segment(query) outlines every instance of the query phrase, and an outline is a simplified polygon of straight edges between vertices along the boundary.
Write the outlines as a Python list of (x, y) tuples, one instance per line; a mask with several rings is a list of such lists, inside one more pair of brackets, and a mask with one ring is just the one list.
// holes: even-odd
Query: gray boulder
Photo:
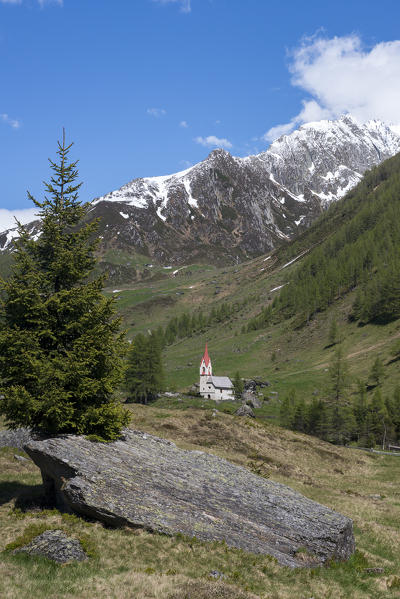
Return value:
[(257, 388), (264, 388), (270, 386), (270, 383), (267, 381), (263, 381), (259, 379), (247, 379), (244, 383), (244, 389), (245, 391), (249, 391), (255, 393), (257, 390)]
[(59, 563), (66, 563), (72, 561), (84, 561), (89, 558), (82, 548), (80, 542), (76, 539), (69, 537), (61, 530), (47, 530), (33, 539), (29, 544), (21, 548), (15, 550), (14, 553), (18, 553), (23, 552), (32, 555), (39, 555)]
[(57, 503), (77, 513), (97, 519), (107, 524), (137, 527), (170, 535), (180, 533), (206, 541), (225, 541), (230, 546), (256, 553), (269, 554), (286, 566), (305, 566), (301, 556), (306, 550), (313, 559), (313, 564), (322, 564), (331, 557), (339, 560), (349, 558), (355, 547), (351, 520), (305, 497), (285, 486), (254, 474), (221, 458), (199, 451), (187, 451), (177, 448), (174, 443), (137, 431), (125, 430), (123, 438), (112, 443), (94, 443), (81, 436), (65, 435), (57, 437), (32, 440), (25, 445), (25, 450), (41, 470), (47, 492), (52, 494)]
[(234, 413), (238, 416), (244, 416), (255, 417), (254, 413), (251, 407), (245, 404), (244, 404)]
[(253, 393), (253, 392), (246, 391), (242, 393), (242, 401), (251, 407), (256, 409), (262, 407), (262, 400)]

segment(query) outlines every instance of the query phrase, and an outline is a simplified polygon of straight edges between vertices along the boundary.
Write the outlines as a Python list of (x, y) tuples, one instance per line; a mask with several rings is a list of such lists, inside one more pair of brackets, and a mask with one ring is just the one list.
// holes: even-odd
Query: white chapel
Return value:
[(234, 391), (233, 384), (229, 377), (223, 376), (212, 376), (212, 367), (211, 360), (208, 353), (207, 343), (206, 342), (205, 351), (200, 364), (200, 395), (207, 399), (220, 400), (229, 400), (234, 399)]

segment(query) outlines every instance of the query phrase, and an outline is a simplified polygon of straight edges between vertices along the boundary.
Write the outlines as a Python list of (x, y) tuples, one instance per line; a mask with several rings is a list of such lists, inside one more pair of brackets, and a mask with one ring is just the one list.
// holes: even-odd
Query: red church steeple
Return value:
[(208, 351), (207, 342), (206, 342), (204, 354), (201, 361), (200, 368), (200, 375), (204, 375), (208, 376), (212, 375), (212, 371), (211, 360), (209, 356)]
[(202, 360), (204, 360), (205, 364), (205, 366), (208, 366), (210, 361), (209, 354), (208, 356), (208, 351), (207, 342), (206, 342), (204, 355), (203, 356)]

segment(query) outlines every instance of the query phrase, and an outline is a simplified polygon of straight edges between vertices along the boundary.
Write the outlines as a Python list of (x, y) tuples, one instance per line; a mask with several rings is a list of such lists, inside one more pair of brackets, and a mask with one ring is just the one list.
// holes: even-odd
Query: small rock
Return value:
[(244, 402), (245, 402), (253, 398), (254, 396), (254, 391), (250, 390), (244, 390), (242, 393), (241, 397)]
[(372, 494), (368, 495), (369, 498), (375, 500), (381, 500), (383, 499), (382, 495), (378, 494)]
[(72, 561), (84, 561), (88, 559), (87, 555), (83, 550), (79, 541), (76, 539), (69, 537), (61, 530), (47, 530), (33, 539), (29, 544), (21, 548), (15, 550), (13, 553), (25, 552), (31, 555), (39, 555), (59, 563), (66, 563)]
[(384, 572), (384, 568), (380, 567), (373, 567), (369, 568), (364, 568), (364, 572), (371, 574), (383, 574)]
[(226, 577), (227, 576), (223, 573), (217, 570), (212, 570), (209, 574), (208, 576), (215, 579), (225, 579)]
[(251, 407), (245, 404), (243, 404), (236, 412), (235, 414), (239, 416), (244, 416), (255, 417), (254, 413)]
[(17, 454), (14, 454), (14, 459), (22, 463), (28, 463), (32, 460), (28, 460), (30, 459), (24, 457)]
[(260, 399), (255, 395), (251, 393), (247, 392), (245, 392), (242, 396), (244, 402), (252, 408), (258, 409), (257, 408), (262, 408), (262, 403)]

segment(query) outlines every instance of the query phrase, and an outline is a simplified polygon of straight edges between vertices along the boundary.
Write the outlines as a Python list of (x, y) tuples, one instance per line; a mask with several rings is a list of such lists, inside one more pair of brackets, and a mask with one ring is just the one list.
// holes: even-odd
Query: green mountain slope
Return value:
[[(327, 341), (332, 320), (336, 321), (343, 351), (349, 362), (351, 379), (368, 382), (372, 365), (378, 354), (384, 363), (382, 393), (391, 393), (400, 382), (398, 363), (393, 354), (393, 348), (400, 335), (400, 314), (397, 310), (400, 294), (398, 286), (400, 235), (400, 156), (396, 156), (367, 174), (363, 181), (342, 200), (334, 204), (309, 230), (288, 246), (240, 265), (223, 269), (212, 266), (212, 256), (209, 266), (188, 266), (175, 273), (164, 271), (166, 278), (120, 287), (120, 306), (130, 335), (166, 327), (177, 318), (178, 333), (172, 343), (170, 337), (164, 351), (168, 384), (171, 389), (185, 389), (198, 379), (198, 363), (207, 339), (216, 374), (234, 375), (237, 370), (245, 377), (259, 376), (268, 379), (272, 384), (268, 391), (281, 397), (293, 389), (306, 400), (312, 397), (323, 397), (328, 383), (327, 372), (336, 348)], [(375, 314), (370, 311), (370, 305), (380, 308)]]
[(309, 320), (316, 312), (324, 310), (339, 297), (358, 287), (357, 301), (354, 307), (354, 318), (363, 322), (374, 321), (384, 323), (400, 318), (400, 156), (397, 155), (367, 174), (362, 182), (344, 200), (337, 203), (322, 217), (302, 239), (292, 245), (291, 252), (298, 252), (304, 244), (308, 247), (319, 239), (323, 240), (304, 260), (294, 275), (289, 276), (290, 285), (285, 286), (275, 304), (276, 310), (288, 316), (299, 314), (301, 320)]

